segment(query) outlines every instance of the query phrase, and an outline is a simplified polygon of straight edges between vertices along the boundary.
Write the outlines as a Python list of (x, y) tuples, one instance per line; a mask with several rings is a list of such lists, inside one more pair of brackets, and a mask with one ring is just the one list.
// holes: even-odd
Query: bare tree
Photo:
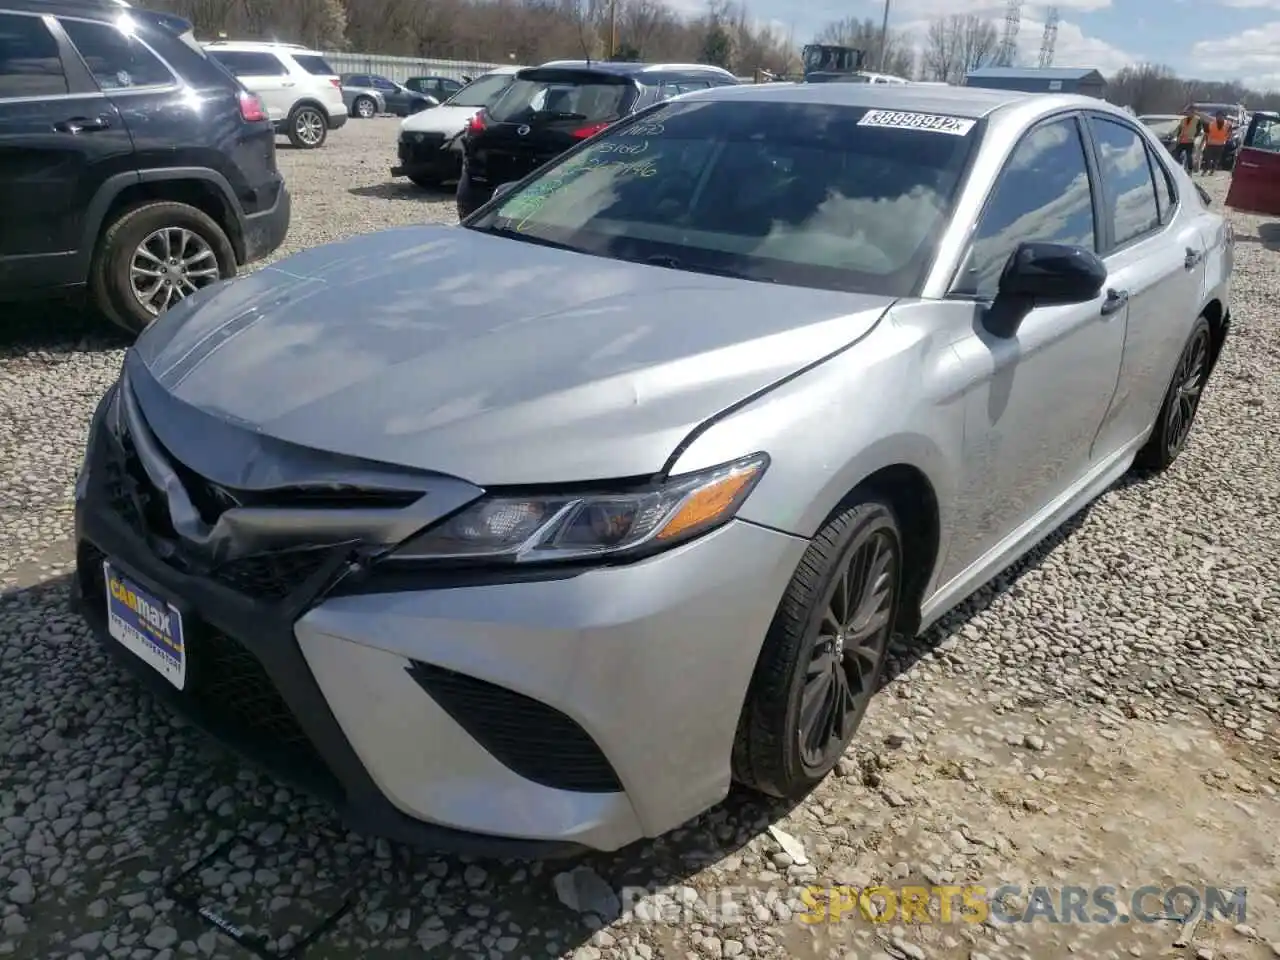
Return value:
[(962, 64), (959, 34), (952, 29), (951, 18), (940, 18), (929, 22), (921, 63), (924, 79), (936, 81), (955, 82), (958, 75), (962, 73)]
[(861, 50), (865, 53), (864, 63), (867, 69), (878, 70), (883, 62), (885, 72), (910, 79), (915, 73), (915, 54), (906, 38), (891, 30), (885, 38), (883, 59), (881, 41), (881, 24), (870, 18), (847, 17), (826, 24), (818, 34), (817, 42), (843, 45)]
[(961, 83), (967, 73), (991, 62), (998, 50), (998, 37), (994, 24), (985, 18), (971, 14), (955, 14), (929, 22), (922, 65), (927, 79), (956, 83)]
[(1122, 68), (1108, 83), (1108, 99), (1117, 104), (1130, 107), (1138, 114), (1179, 112), (1194, 96), (1188, 97), (1184, 82), (1179, 80), (1172, 69), (1164, 65), (1145, 63)]

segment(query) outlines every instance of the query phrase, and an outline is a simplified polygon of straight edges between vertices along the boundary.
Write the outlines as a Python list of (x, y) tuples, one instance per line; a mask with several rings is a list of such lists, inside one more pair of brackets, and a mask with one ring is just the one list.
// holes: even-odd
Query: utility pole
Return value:
[(887, 30), (890, 12), (890, 4), (891, 0), (884, 0), (884, 7), (882, 24), (882, 28), (880, 34), (880, 41), (879, 72), (885, 73), (887, 64)]
[(610, 0), (610, 31), (609, 52), (608, 57), (611, 61), (615, 56), (617, 47), (617, 0)]

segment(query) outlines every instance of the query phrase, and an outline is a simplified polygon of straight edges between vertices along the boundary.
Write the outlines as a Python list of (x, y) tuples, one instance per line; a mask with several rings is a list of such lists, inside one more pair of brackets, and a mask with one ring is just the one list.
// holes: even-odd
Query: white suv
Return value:
[(278, 132), (286, 135), (294, 146), (301, 149), (315, 149), (325, 142), (328, 131), (342, 127), (349, 119), (338, 75), (320, 53), (301, 45), (246, 41), (214, 41), (203, 44), (207, 53), (226, 68), (263, 102)]

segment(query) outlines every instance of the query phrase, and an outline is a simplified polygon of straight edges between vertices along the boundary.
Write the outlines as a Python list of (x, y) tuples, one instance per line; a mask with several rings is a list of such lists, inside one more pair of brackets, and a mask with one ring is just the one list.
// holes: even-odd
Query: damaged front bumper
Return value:
[[(483, 495), (484, 490), (456, 478), (349, 460), (275, 441), (182, 404), (162, 390), (131, 351), (121, 385), (94, 416), (86, 467), (78, 480), (76, 603), (107, 647), (176, 709), (245, 756), (338, 806), (349, 829), (421, 846), (494, 856), (543, 857), (586, 849), (609, 850), (671, 830), (724, 798), (730, 784), (730, 758), (743, 698), (770, 620), (807, 541), (738, 520), (689, 543), (634, 563), (520, 571), (442, 569), (377, 562), (384, 551)], [(181, 689), (113, 636), (105, 570), (179, 615), (187, 672)]]

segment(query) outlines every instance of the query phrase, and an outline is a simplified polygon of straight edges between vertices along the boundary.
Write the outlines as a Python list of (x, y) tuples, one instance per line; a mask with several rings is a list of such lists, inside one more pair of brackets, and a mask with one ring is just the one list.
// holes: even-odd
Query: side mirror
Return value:
[(997, 337), (1012, 337), (1027, 314), (1033, 307), (1085, 303), (1098, 297), (1107, 279), (1107, 267), (1093, 251), (1079, 246), (1040, 242), (1023, 242), (1011, 254), (1000, 277), (997, 295), (987, 313), (986, 326)]
[(499, 184), (495, 187), (492, 196), (495, 199), (499, 198), (507, 193), (516, 185), (516, 181), (510, 181)]

